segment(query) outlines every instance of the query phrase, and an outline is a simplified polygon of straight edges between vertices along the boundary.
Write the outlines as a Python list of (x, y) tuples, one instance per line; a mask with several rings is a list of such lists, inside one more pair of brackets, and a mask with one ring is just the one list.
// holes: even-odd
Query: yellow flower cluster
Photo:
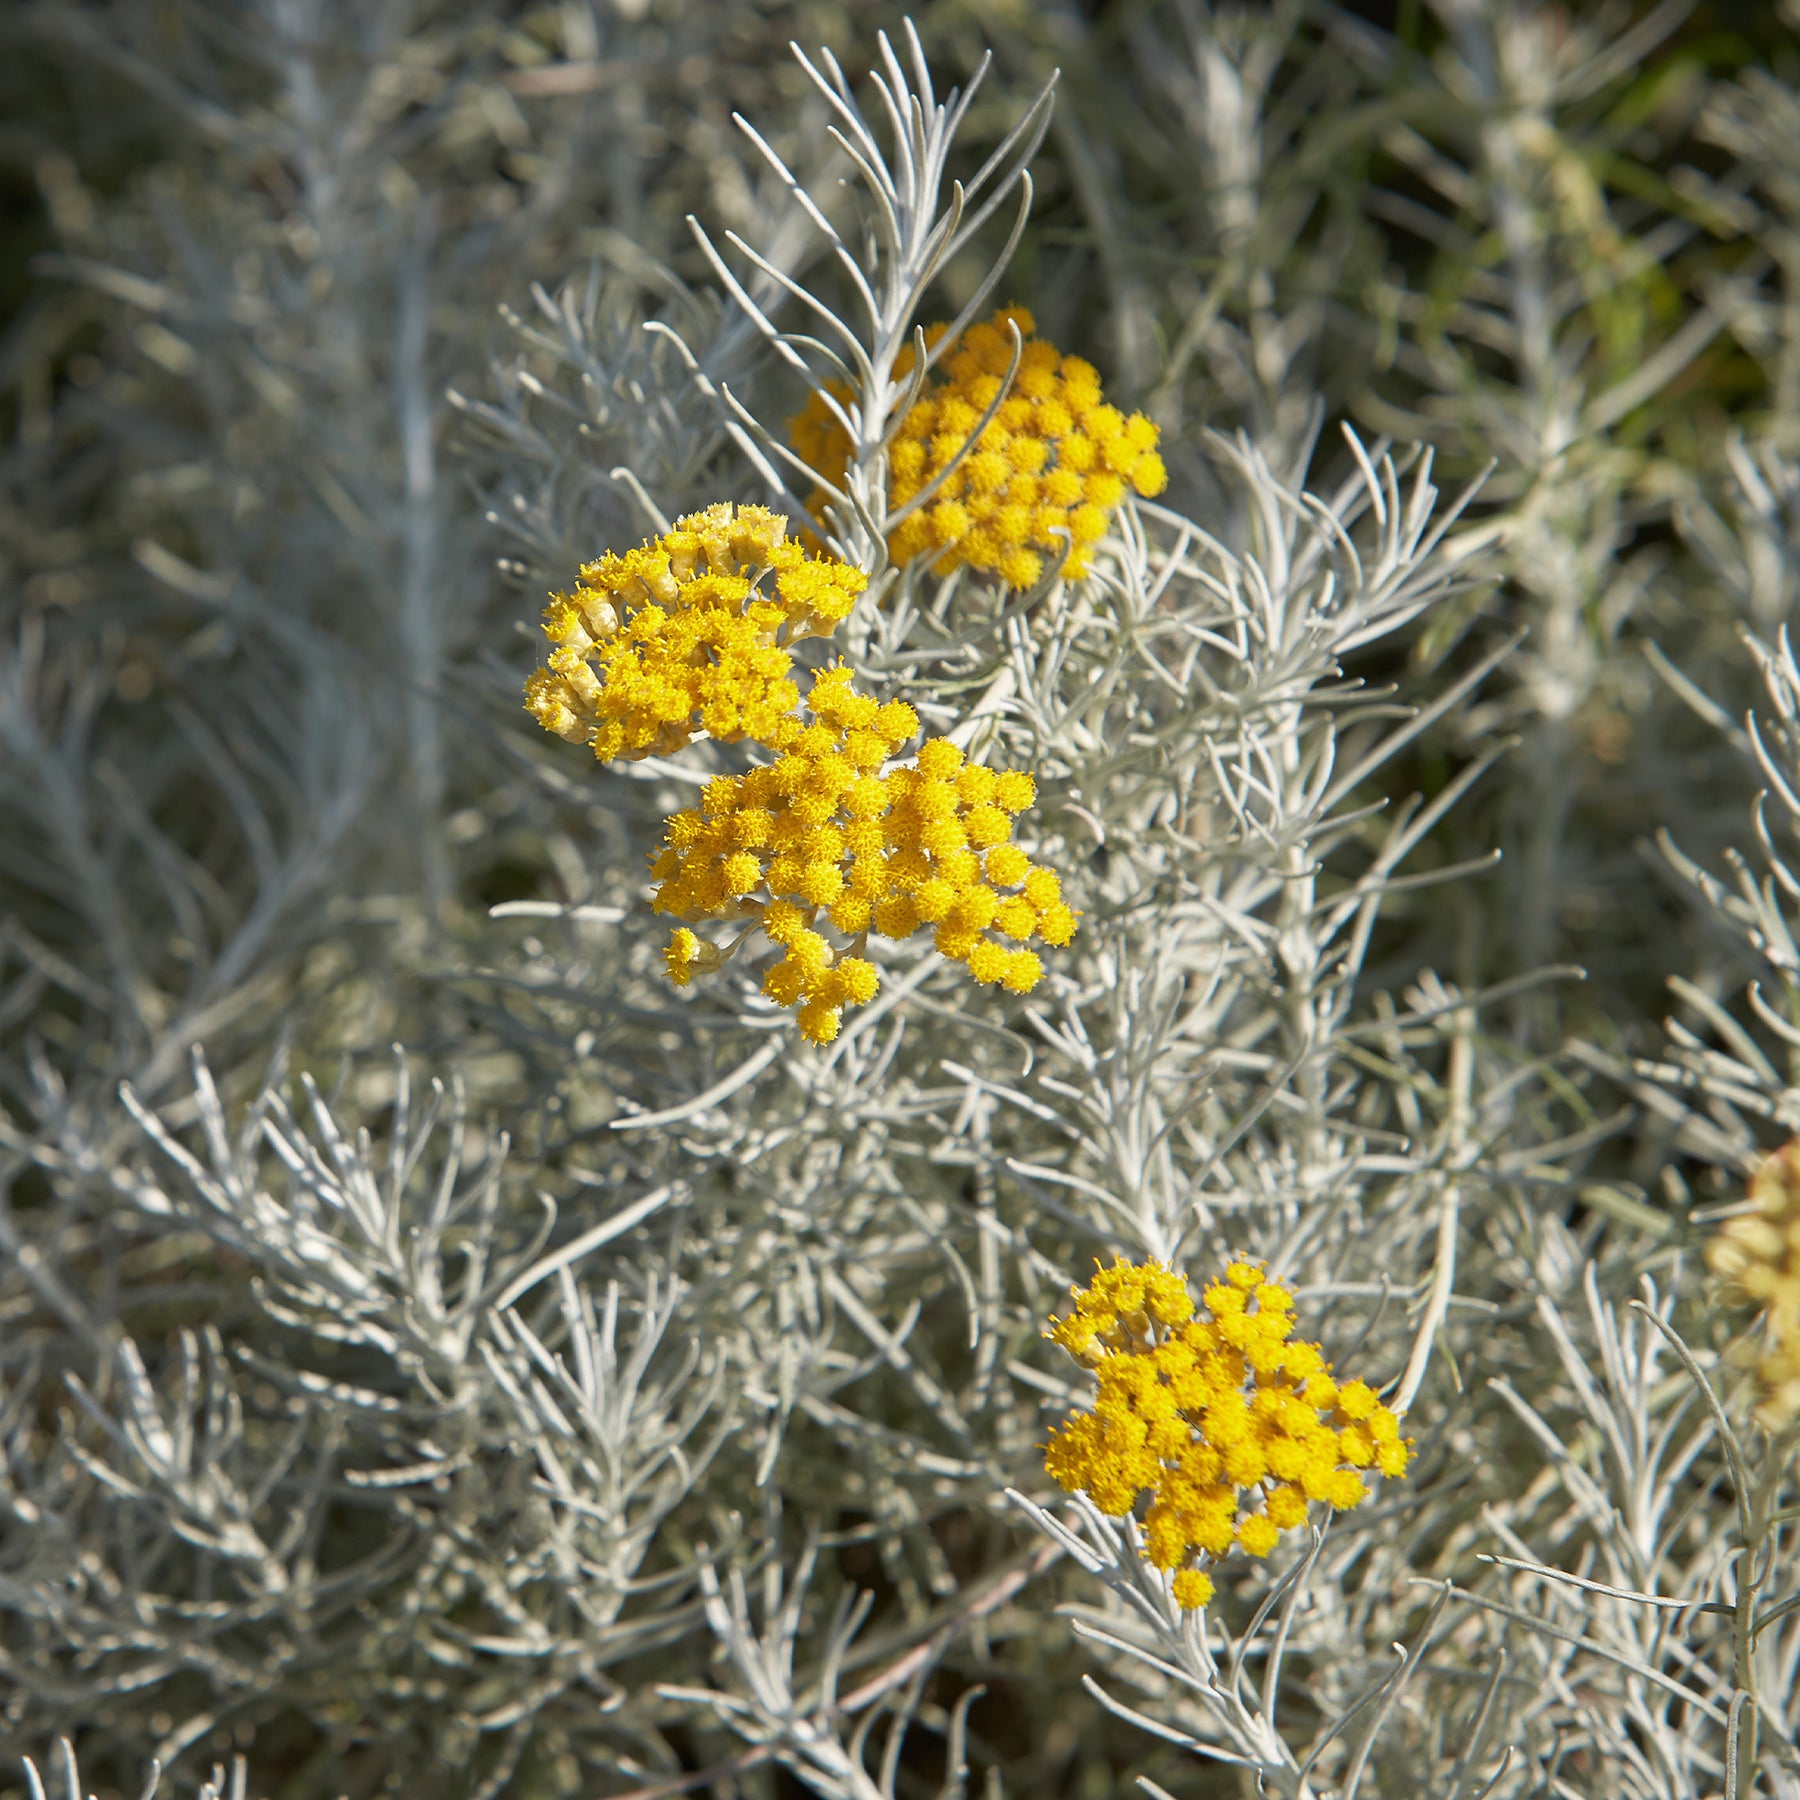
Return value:
[(526, 707), (546, 729), (571, 741), (590, 743), (599, 760), (665, 755), (683, 747), (700, 727), (721, 743), (765, 738), (799, 702), (789, 647), (801, 637), (827, 634), (848, 614), (868, 579), (861, 571), (830, 558), (813, 558), (786, 537), (786, 518), (760, 507), (720, 504), (678, 520), (675, 529), (636, 550), (582, 565), (575, 592), (553, 596), (543, 618), (551, 657), (527, 682)]
[[(1061, 548), (1060, 531), (1073, 542), (1064, 573), (1075, 579), (1086, 573), (1088, 553), (1129, 488), (1146, 497), (1161, 493), (1167, 482), (1155, 425), (1141, 414), (1125, 415), (1104, 402), (1094, 366), (1037, 338), (1031, 313), (1014, 305), (970, 329), (944, 366), (945, 379), (926, 389), (907, 414), (888, 455), (888, 505), (896, 512), (942, 477), (927, 503), (901, 521), (888, 539), (896, 563), (931, 554), (939, 574), (963, 566), (995, 573), (1011, 588), (1029, 587)], [(852, 451), (848, 436), (817, 393), (790, 425), (791, 440), (802, 459), (828, 479), (837, 480)], [(1016, 325), (1024, 341), (1014, 384), (985, 428), (977, 429), (1001, 393), (1013, 354), (1007, 324)], [(910, 347), (895, 361), (894, 378), (905, 378), (914, 364)], [(842, 403), (851, 397), (848, 387), (830, 382), (827, 389)], [(940, 324), (925, 335), (935, 345), (946, 328)]]
[[(756, 742), (775, 758), (741, 775), (719, 774), (705, 784), (700, 807), (673, 814), (654, 866), (654, 909), (681, 919), (664, 952), (667, 975), (678, 987), (720, 967), (758, 930), (783, 953), (764, 974), (763, 992), (797, 1011), (802, 1034), (821, 1044), (836, 1038), (844, 1008), (873, 1000), (880, 976), (864, 953), (870, 933), (901, 940), (930, 925), (937, 950), (981, 983), (1027, 993), (1042, 977), (1042, 965), (1029, 940), (1066, 946), (1078, 925), (1054, 871), (1036, 866), (1011, 839), (1014, 818), (1036, 799), (1032, 775), (972, 765), (949, 739), (927, 739), (910, 766), (887, 768), (921, 724), (912, 706), (857, 693), (845, 666), (817, 673), (803, 708), (790, 648), (800, 637), (829, 634), (866, 586), (864, 573), (829, 557), (812, 557), (786, 537), (786, 518), (759, 507), (716, 504), (635, 551), (584, 565), (574, 594), (553, 596), (544, 618), (553, 653), (527, 681), (527, 708), (552, 733), (591, 745), (600, 760), (672, 753), (702, 728), (717, 742)], [(703, 940), (690, 926), (706, 919), (742, 922), (736, 938), (725, 946)]]
[[(1011, 838), (1013, 818), (1036, 798), (1032, 775), (972, 765), (948, 739), (927, 739), (911, 765), (882, 774), (883, 766), (920, 727), (916, 712), (904, 702), (879, 703), (853, 689), (848, 668), (826, 668), (813, 681), (807, 712), (784, 718), (762, 739), (778, 758), (741, 776), (717, 775), (704, 787), (701, 806), (670, 817), (665, 847), (654, 864), (655, 909), (691, 923), (710, 918), (747, 920), (784, 953), (765, 973), (762, 991), (783, 1006), (797, 1006), (799, 1028), (814, 1043), (835, 1039), (844, 1007), (868, 1003), (879, 989), (878, 971), (861, 953), (869, 932), (899, 940), (932, 925), (936, 949), (980, 982), (1026, 993), (1042, 978), (1042, 963), (1026, 941), (1067, 945), (1077, 926), (1054, 871), (1035, 866)], [(718, 964), (723, 954), (683, 925), (664, 952), (670, 977), (678, 986)], [(852, 941), (834, 948), (822, 925)]]
[(1397, 1478), (1407, 1471), (1413, 1441), (1400, 1439), (1397, 1418), (1360, 1379), (1338, 1384), (1318, 1345), (1294, 1340), (1293, 1295), (1256, 1264), (1235, 1259), (1205, 1293), (1198, 1313), (1183, 1277), (1154, 1262), (1134, 1266), (1121, 1259), (1074, 1293), (1075, 1310), (1046, 1333), (1098, 1376), (1096, 1406), (1055, 1430), (1046, 1449), (1047, 1470), (1067, 1492), (1083, 1491), (1107, 1515), (1123, 1516), (1148, 1491), (1144, 1556), (1159, 1568), (1174, 1571), (1173, 1596), (1182, 1608), (1202, 1608), (1215, 1591), (1204, 1565), (1236, 1547), (1254, 1557), (1269, 1554), (1282, 1531), (1304, 1524), (1313, 1501), (1346, 1510), (1367, 1497), (1366, 1470)]
[(1762, 1350), (1749, 1352), (1762, 1394), (1756, 1417), (1770, 1431), (1781, 1431), (1800, 1419), (1800, 1143), (1800, 1139), (1783, 1146), (1764, 1162), (1751, 1180), (1749, 1194), (1756, 1211), (1726, 1222), (1705, 1248), (1708, 1265), (1763, 1311), (1764, 1337)]

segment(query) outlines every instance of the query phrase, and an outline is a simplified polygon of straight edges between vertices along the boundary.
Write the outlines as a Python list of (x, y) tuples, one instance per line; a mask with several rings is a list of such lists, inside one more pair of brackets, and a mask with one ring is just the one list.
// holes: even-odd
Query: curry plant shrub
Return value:
[(0, 722), (0, 1794), (643, 1799), (1282, 1795), (1289, 1800), (1800, 1797), (1800, 661), (1800, 16), (1788, 5), (963, 0), (908, 15), (887, 5), (74, 0), (7, 19), (6, 93)]

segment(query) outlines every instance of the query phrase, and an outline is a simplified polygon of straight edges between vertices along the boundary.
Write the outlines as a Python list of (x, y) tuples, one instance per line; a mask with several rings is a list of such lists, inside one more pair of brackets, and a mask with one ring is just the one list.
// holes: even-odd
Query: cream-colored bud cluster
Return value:
[(1761, 1392), (1756, 1418), (1770, 1431), (1780, 1431), (1800, 1419), (1800, 1139), (1783, 1146), (1764, 1161), (1751, 1180), (1749, 1194), (1754, 1211), (1726, 1222), (1706, 1246), (1707, 1264), (1760, 1310), (1762, 1321), (1762, 1344), (1747, 1353)]

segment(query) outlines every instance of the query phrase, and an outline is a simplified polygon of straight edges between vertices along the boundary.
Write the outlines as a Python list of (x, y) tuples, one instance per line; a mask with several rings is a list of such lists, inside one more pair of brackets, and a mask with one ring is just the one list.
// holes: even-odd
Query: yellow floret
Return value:
[(1186, 1283), (1179, 1275), (1159, 1265), (1152, 1264), (1147, 1268), (1145, 1276), (1145, 1303), (1152, 1316), (1161, 1324), (1170, 1325), (1182, 1323), (1193, 1315), (1194, 1304)]
[(1249, 1487), (1261, 1481), (1268, 1472), (1268, 1462), (1262, 1442), (1255, 1436), (1245, 1436), (1227, 1446), (1224, 1455), (1224, 1469), (1231, 1482), (1239, 1488)]
[(664, 953), (665, 962), (669, 979), (677, 986), (686, 986), (690, 983), (692, 967), (698, 956), (701, 940), (690, 930), (680, 927), (672, 935)]
[(1093, 440), (1082, 432), (1072, 431), (1060, 439), (1058, 447), (1058, 468), (1084, 474), (1092, 468), (1098, 456), (1097, 447)]
[(1266, 1494), (1264, 1505), (1266, 1518), (1278, 1529), (1291, 1529), (1304, 1525), (1308, 1517), (1308, 1508), (1305, 1495), (1291, 1486), (1279, 1485)]
[(907, 487), (916, 492), (924, 472), (926, 458), (925, 445), (917, 440), (902, 438), (891, 445), (888, 453), (890, 479), (896, 491)]
[(919, 844), (922, 849), (940, 861), (964, 849), (969, 840), (967, 831), (962, 823), (953, 816), (927, 819), (919, 830)]
[(805, 919), (799, 908), (787, 900), (775, 900), (766, 908), (763, 918), (763, 930), (773, 943), (787, 945), (805, 928)]
[(1008, 953), (1002, 983), (1010, 992), (1023, 993), (1031, 991), (1042, 978), (1043, 964), (1036, 954), (1026, 949)]
[(763, 871), (759, 859), (751, 851), (740, 851), (724, 859), (720, 870), (727, 893), (736, 896), (748, 894), (762, 883)]
[(1068, 907), (1059, 901), (1045, 907), (1038, 917), (1038, 932), (1045, 942), (1055, 947), (1064, 947), (1072, 940), (1077, 928), (1077, 915)]
[(933, 876), (920, 884), (912, 895), (912, 904), (917, 918), (929, 923), (935, 923), (947, 917), (956, 900), (956, 891), (949, 882), (938, 876)]
[(1245, 1310), (1247, 1297), (1242, 1290), (1227, 1281), (1219, 1281), (1211, 1284), (1205, 1289), (1203, 1299), (1216, 1320), (1222, 1322), (1231, 1321), (1234, 1326)]
[(1090, 545), (1097, 542), (1104, 536), (1107, 522), (1105, 509), (1090, 501), (1074, 508), (1069, 515), (1069, 529), (1076, 544), (1080, 546)]
[(841, 897), (830, 909), (830, 920), (836, 930), (852, 936), (868, 930), (873, 918), (873, 905), (867, 897), (852, 893)]
[(996, 566), (1004, 581), (1011, 587), (1019, 589), (1029, 588), (1038, 581), (1043, 571), (1043, 559), (1034, 551), (1016, 546), (1005, 549), (998, 559)]
[(995, 779), (993, 771), (977, 763), (965, 763), (957, 773), (954, 780), (956, 799), (966, 806), (976, 807), (991, 799)]
[(920, 922), (913, 899), (909, 896), (896, 894), (882, 900), (875, 907), (874, 928), (880, 935), (894, 939), (904, 939), (916, 931)]
[(840, 1027), (840, 1014), (837, 1008), (817, 1002), (809, 1002), (800, 1008), (797, 1021), (800, 1032), (811, 1042), (821, 1045), (829, 1044), (838, 1036)]
[(1164, 459), (1153, 450), (1139, 455), (1131, 468), (1130, 477), (1132, 485), (1138, 494), (1147, 498), (1152, 498), (1162, 493), (1168, 485), (1168, 475)]
[(1008, 770), (997, 772), (994, 794), (994, 803), (1008, 813), (1016, 814), (1030, 807), (1036, 799), (1036, 780), (1029, 772)]
[(816, 979), (830, 964), (832, 958), (830, 949), (824, 938), (815, 931), (807, 929), (795, 934), (788, 947), (788, 958), (810, 979)]
[(916, 734), (919, 728), (918, 715), (909, 704), (899, 701), (891, 701), (881, 706), (875, 728), (889, 745), (896, 747)]
[(802, 970), (792, 962), (785, 959), (772, 965), (765, 971), (762, 983), (762, 991), (769, 998), (784, 1006), (795, 1005), (800, 998), (805, 978)]
[(1269, 1518), (1262, 1515), (1251, 1515), (1239, 1518), (1236, 1530), (1237, 1542), (1246, 1554), (1257, 1557), (1267, 1556), (1275, 1547), (1279, 1537), (1279, 1527)]
[(1178, 1606), (1187, 1610), (1198, 1610), (1204, 1608), (1214, 1596), (1215, 1589), (1211, 1578), (1201, 1570), (1185, 1569), (1176, 1574), (1172, 1585), (1173, 1597)]
[(1022, 897), (1014, 897), (1004, 901), (996, 910), (992, 923), (993, 927), (1014, 940), (1023, 940), (1029, 937), (1037, 926), (1036, 914)]
[(941, 955), (954, 962), (965, 962), (978, 943), (982, 941), (974, 930), (946, 922), (939, 925), (934, 935), (934, 946)]
[(948, 739), (938, 738), (926, 741), (921, 747), (916, 758), (916, 767), (920, 774), (934, 781), (946, 780), (957, 775), (964, 765), (964, 755), (961, 749)]
[(969, 952), (967, 962), (969, 972), (975, 980), (985, 985), (999, 984), (1007, 972), (1008, 954), (1002, 947), (987, 940), (980, 940)]
[(947, 854), (940, 854), (936, 860), (937, 873), (959, 891), (975, 885), (980, 877), (981, 862), (974, 852), (963, 848)]

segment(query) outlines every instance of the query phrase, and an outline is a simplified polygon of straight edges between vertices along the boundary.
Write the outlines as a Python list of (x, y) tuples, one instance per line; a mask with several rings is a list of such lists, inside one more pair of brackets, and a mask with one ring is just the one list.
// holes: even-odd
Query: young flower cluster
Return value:
[[(1141, 414), (1125, 415), (1104, 402), (1094, 366), (1037, 338), (1031, 313), (1015, 305), (970, 328), (945, 365), (945, 379), (925, 391), (907, 414), (888, 452), (889, 508), (896, 513), (931, 487), (929, 498), (894, 527), (888, 549), (897, 563), (930, 554), (939, 574), (963, 566), (996, 574), (1011, 588), (1028, 588), (1043, 572), (1046, 555), (1060, 554), (1064, 532), (1072, 545), (1063, 572), (1073, 579), (1086, 573), (1088, 553), (1129, 488), (1146, 497), (1161, 493), (1167, 482), (1155, 425)], [(850, 456), (849, 438), (823, 399), (817, 394), (789, 425), (794, 448), (811, 467), (834, 480)], [(1013, 356), (1008, 324), (1015, 325), (1024, 340), (1014, 384), (1000, 399)], [(895, 361), (894, 377), (904, 379), (914, 364), (910, 347)], [(849, 388), (833, 382), (827, 388), (840, 402), (850, 399)], [(936, 344), (946, 327), (927, 332), (927, 345)]]
[[(815, 1043), (835, 1039), (844, 1007), (868, 1003), (879, 989), (878, 972), (862, 954), (869, 932), (899, 940), (932, 925), (936, 949), (980, 982), (1026, 993), (1040, 981), (1043, 966), (1027, 940), (1066, 945), (1077, 927), (1054, 871), (1036, 866), (1011, 840), (1012, 820), (1035, 800), (1036, 781), (1024, 771), (995, 771), (971, 763), (948, 739), (927, 739), (912, 764), (883, 774), (884, 765), (920, 725), (915, 711), (902, 701), (879, 704), (852, 688), (849, 670), (834, 666), (814, 678), (807, 712), (782, 719), (764, 740), (778, 759), (740, 776), (716, 775), (703, 790), (701, 807), (673, 815), (655, 869), (655, 908), (688, 922), (674, 932), (665, 955), (670, 978), (680, 986), (729, 955), (687, 927), (706, 918), (748, 921), (739, 943), (758, 927), (784, 953), (765, 973), (762, 990), (779, 1004), (799, 1006), (799, 1029)], [(835, 948), (820, 927), (827, 925), (851, 943)]]
[(1783, 1146), (1763, 1162), (1752, 1179), (1748, 1193), (1756, 1211), (1726, 1222), (1706, 1247), (1706, 1260), (1713, 1271), (1727, 1280), (1762, 1311), (1764, 1330), (1763, 1349), (1750, 1355), (1762, 1395), (1756, 1417), (1769, 1431), (1780, 1431), (1800, 1419), (1800, 1139)]
[(789, 647), (803, 636), (828, 634), (848, 613), (867, 581), (863, 572), (832, 558), (813, 558), (786, 537), (786, 519), (763, 508), (720, 503), (678, 521), (675, 529), (636, 550), (582, 565), (575, 592), (553, 596), (543, 618), (553, 652), (527, 683), (526, 707), (546, 729), (571, 741), (588, 742), (599, 760), (665, 755), (683, 747), (701, 727), (721, 743), (765, 738), (799, 702)]
[(1074, 1294), (1075, 1312), (1052, 1323), (1049, 1335), (1098, 1376), (1096, 1405), (1055, 1430), (1046, 1449), (1046, 1469), (1067, 1492), (1084, 1491), (1101, 1511), (1116, 1517), (1131, 1511), (1146, 1491), (1152, 1500), (1143, 1522), (1146, 1559), (1174, 1573), (1173, 1596), (1183, 1608), (1203, 1607), (1215, 1591), (1204, 1564), (1236, 1547), (1254, 1557), (1269, 1554), (1282, 1531), (1304, 1524), (1313, 1501), (1347, 1510), (1368, 1495), (1364, 1470), (1402, 1477), (1410, 1461), (1411, 1441), (1400, 1439), (1397, 1418), (1360, 1379), (1338, 1384), (1318, 1345), (1294, 1340), (1293, 1295), (1256, 1264), (1235, 1259), (1203, 1295), (1204, 1311), (1198, 1314), (1183, 1277), (1153, 1262), (1133, 1266), (1120, 1258)]

